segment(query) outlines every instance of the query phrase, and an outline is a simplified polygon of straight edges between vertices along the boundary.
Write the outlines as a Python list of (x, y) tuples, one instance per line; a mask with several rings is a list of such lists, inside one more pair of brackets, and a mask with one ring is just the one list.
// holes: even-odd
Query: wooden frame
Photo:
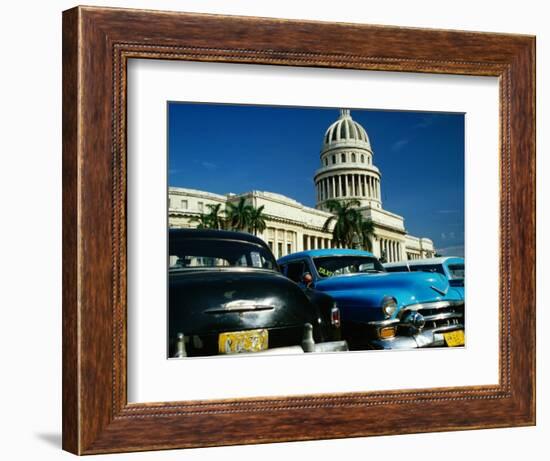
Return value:
[[(344, 24), (84, 7), (78, 7), (63, 13), (63, 449), (83, 454), (421, 432), (532, 425), (535, 421), (535, 38), (526, 36)], [(126, 62), (131, 58), (183, 60), (498, 76), (500, 83), (500, 229), (500, 380), (499, 385), (399, 391), (150, 404), (128, 404), (126, 398), (126, 224), (125, 220)]]

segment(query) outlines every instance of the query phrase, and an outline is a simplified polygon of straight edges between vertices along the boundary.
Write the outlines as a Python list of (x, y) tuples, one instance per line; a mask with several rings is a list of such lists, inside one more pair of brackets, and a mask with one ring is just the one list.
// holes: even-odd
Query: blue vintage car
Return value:
[(366, 251), (336, 248), (304, 251), (285, 256), (277, 261), (283, 273), (297, 283), (331, 295), (340, 309), (343, 335), (352, 349), (405, 349), (434, 346), (464, 346), (464, 299), (457, 291), (452, 290), (446, 277), (438, 272), (411, 272), (389, 273), (372, 253)]
[(441, 257), (413, 260), (389, 263), (383, 265), (387, 272), (414, 272), (418, 271), (439, 273), (444, 275), (447, 279), (452, 289), (455, 290), (464, 300), (464, 285), (465, 271), (464, 258), (460, 257), (445, 256)]

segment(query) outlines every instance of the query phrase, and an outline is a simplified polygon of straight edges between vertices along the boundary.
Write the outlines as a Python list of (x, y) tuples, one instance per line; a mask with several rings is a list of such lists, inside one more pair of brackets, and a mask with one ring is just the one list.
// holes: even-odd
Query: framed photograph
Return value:
[(77, 7), (63, 13), (63, 449), (76, 454), (86, 454), (531, 425), (535, 420), (535, 38), (528, 36), (87, 7)]

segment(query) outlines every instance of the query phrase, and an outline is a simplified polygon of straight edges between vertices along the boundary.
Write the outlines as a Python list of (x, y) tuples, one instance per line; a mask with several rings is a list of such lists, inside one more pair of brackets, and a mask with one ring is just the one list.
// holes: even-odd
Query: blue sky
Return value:
[[(221, 194), (261, 190), (281, 193), (311, 207), (315, 206), (314, 171), (321, 166), (319, 155), (325, 130), (339, 115), (338, 108), (314, 108), (180, 103), (168, 103), (168, 121), (169, 185), (204, 190)], [(387, 210), (404, 216), (407, 231), (413, 235), (431, 237), (440, 253), (463, 256), (464, 249), (464, 114), (351, 109), (351, 116), (367, 130), (374, 153), (373, 162), (380, 170), (383, 206)]]

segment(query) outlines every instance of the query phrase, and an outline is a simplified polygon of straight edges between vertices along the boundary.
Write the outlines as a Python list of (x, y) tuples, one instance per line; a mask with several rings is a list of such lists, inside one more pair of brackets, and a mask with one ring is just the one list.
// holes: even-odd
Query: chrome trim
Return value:
[(450, 312), (444, 312), (446, 313), (442, 313), (424, 316), (424, 320), (427, 322), (434, 321), (450, 319), (455, 319), (462, 318), (463, 314), (462, 313)]
[(367, 323), (367, 325), (379, 328), (394, 325), (400, 324), (400, 320), (396, 318), (392, 319), (389, 319), (377, 321), (371, 321)]
[(434, 329), (428, 330), (434, 333), (440, 333), (457, 330), (463, 330), (465, 325), (461, 324), (455, 324), (453, 325), (449, 325), (445, 326), (437, 327)]
[(403, 307), (399, 314), (401, 314), (407, 311), (415, 311), (425, 309), (437, 309), (451, 307), (460, 306), (464, 306), (464, 301), (434, 301), (436, 302), (424, 303), (420, 303), (408, 305)]
[(272, 305), (265, 305), (247, 302), (241, 303), (234, 303), (233, 305), (230, 303), (222, 304), (221, 307), (210, 308), (203, 311), (204, 313), (211, 314), (240, 313), (247, 312), (255, 312), (259, 311), (272, 310), (276, 307)]
[(417, 329), (417, 330), (421, 330), (425, 326), (427, 318), (421, 314), (417, 311), (411, 311), (406, 314), (402, 320), (401, 325), (410, 326)]
[(446, 290), (441, 290), (433, 285), (429, 287), (438, 293), (444, 296), (447, 294), (449, 287), (449, 285)]

